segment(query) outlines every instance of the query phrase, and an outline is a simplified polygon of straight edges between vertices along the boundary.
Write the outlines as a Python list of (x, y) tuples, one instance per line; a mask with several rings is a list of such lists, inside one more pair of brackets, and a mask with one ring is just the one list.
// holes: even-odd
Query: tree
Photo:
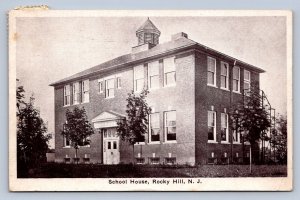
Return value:
[(19, 177), (19, 172), (23, 171), (25, 174), (26, 169), (34, 167), (40, 163), (41, 161), (45, 161), (46, 157), (46, 153), (48, 149), (48, 142), (52, 135), (46, 134), (47, 128), (43, 120), (40, 116), (39, 112), (34, 106), (34, 97), (30, 97), (28, 104), (24, 100), (25, 96), (24, 93), (25, 91), (22, 86), (18, 87), (16, 92), (17, 104), (17, 139), (17, 154), (18, 174)]
[(67, 119), (63, 129), (62, 134), (65, 138), (71, 141), (71, 145), (75, 150), (75, 157), (78, 164), (78, 159), (77, 153), (80, 146), (88, 145), (90, 142), (89, 138), (94, 132), (92, 125), (89, 122), (87, 118), (86, 112), (84, 108), (85, 107), (80, 108), (76, 106), (73, 111), (68, 110), (67, 108), (66, 115), (66, 119)]
[(119, 121), (118, 123), (117, 132), (121, 139), (128, 142), (132, 146), (133, 150), (133, 161), (134, 159), (134, 144), (137, 142), (144, 142), (145, 138), (144, 137), (145, 135), (148, 131), (148, 117), (151, 111), (151, 109), (148, 105), (146, 101), (146, 98), (149, 91), (144, 89), (143, 90), (140, 94), (135, 94), (132, 90), (132, 92), (128, 94), (128, 96), (126, 100), (127, 104), (126, 108), (127, 118)]
[(282, 164), (286, 164), (287, 162), (287, 118), (284, 116), (280, 116), (276, 121), (276, 128), (274, 128), (272, 132), (272, 136), (270, 140), (271, 145), (275, 148), (273, 150), (274, 152), (275, 161), (277, 160), (278, 162)]
[[(251, 169), (251, 164), (252, 160), (251, 155), (253, 155), (253, 148), (257, 142), (266, 134), (264, 134), (268, 129), (271, 126), (270, 117), (265, 105), (262, 104), (262, 97), (259, 89), (257, 84), (253, 84), (250, 91), (246, 91), (242, 102), (239, 102), (232, 110), (231, 116), (233, 124), (232, 127), (238, 127), (243, 132), (242, 136), (245, 143), (247, 140), (250, 144), (250, 171)], [(238, 120), (238, 124), (234, 123)]]

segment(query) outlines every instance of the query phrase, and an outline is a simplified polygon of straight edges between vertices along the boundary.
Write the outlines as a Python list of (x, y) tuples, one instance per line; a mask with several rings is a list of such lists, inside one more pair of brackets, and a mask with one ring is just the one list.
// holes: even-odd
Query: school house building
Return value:
[[(137, 41), (137, 46), (133, 47), (131, 53), (116, 58), (51, 84), (54, 88), (55, 98), (55, 161), (71, 163), (78, 159), (80, 163), (96, 163), (107, 164), (130, 163), (134, 162), (140, 164), (204, 164), (229, 162), (229, 158), (233, 157), (235, 162), (240, 162), (242, 157), (242, 149), (240, 133), (231, 130), (229, 124), (229, 111), (232, 106), (243, 98), (243, 91), (250, 89), (251, 84), (255, 82), (259, 83), (259, 75), (263, 70), (191, 40), (186, 33), (181, 32), (173, 35), (170, 41), (160, 44), (159, 39), (161, 32), (149, 19), (136, 31)], [(150, 91), (147, 98), (148, 105), (153, 109), (149, 119), (149, 130), (145, 137), (145, 141), (135, 144), (133, 153), (132, 146), (118, 138), (116, 131), (117, 121), (126, 117), (126, 98), (131, 91), (138, 93), (145, 87)], [(85, 107), (88, 118), (96, 131), (90, 138), (90, 145), (81, 146), (78, 152), (78, 158), (75, 157), (75, 151), (70, 142), (61, 134), (66, 118), (66, 109), (72, 110), (76, 106)], [(249, 146), (245, 145), (245, 157), (249, 157)]]

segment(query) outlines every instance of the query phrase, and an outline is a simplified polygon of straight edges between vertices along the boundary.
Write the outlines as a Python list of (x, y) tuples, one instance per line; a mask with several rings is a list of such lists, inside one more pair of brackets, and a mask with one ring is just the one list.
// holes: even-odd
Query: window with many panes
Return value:
[(211, 57), (207, 57), (207, 84), (211, 86), (216, 86), (216, 59)]
[(117, 79), (117, 88), (120, 89), (121, 87), (121, 77), (118, 76)]
[(208, 111), (208, 141), (216, 141), (216, 112), (214, 111)]
[(244, 70), (244, 93), (245, 95), (249, 95), (250, 91), (251, 83), (251, 79), (250, 81), (251, 76), (250, 71), (246, 70)]
[(157, 61), (149, 63), (148, 64), (148, 85), (149, 89), (154, 89), (159, 88), (159, 62)]
[(232, 135), (233, 133), (233, 142), (236, 143), (240, 143), (240, 132), (235, 130), (234, 129)]
[(89, 102), (89, 80), (86, 80), (82, 81), (82, 102), (85, 103)]
[(103, 93), (104, 91), (104, 80), (103, 79), (99, 79), (98, 81), (98, 85), (99, 93)]
[(65, 85), (64, 88), (64, 96), (63, 105), (65, 106), (70, 105), (70, 85)]
[(79, 104), (81, 100), (81, 99), (80, 83), (79, 82), (75, 82), (74, 84), (73, 82), (73, 104)]
[(164, 126), (165, 124), (165, 138), (167, 142), (170, 141), (176, 141), (176, 111), (169, 111), (164, 113), (165, 121)]
[(106, 80), (105, 81), (106, 84), (105, 85), (106, 90), (105, 95), (106, 98), (113, 98), (114, 96), (114, 78)]
[[(70, 147), (71, 145), (71, 141), (67, 135), (63, 135), (63, 146), (66, 147)], [(64, 123), (63, 125), (63, 131), (67, 130), (66, 129), (66, 125)]]
[(164, 86), (171, 86), (176, 85), (176, 74), (175, 59), (174, 57), (170, 57), (163, 60), (164, 74)]
[(153, 113), (149, 115), (150, 129), (150, 133), (149, 142), (159, 142), (160, 140), (160, 132), (159, 113)]
[(221, 113), (221, 141), (223, 142), (227, 142), (229, 141), (228, 132), (228, 114), (224, 113)]
[(143, 90), (144, 86), (144, 67), (143, 65), (139, 65), (139, 66), (134, 67), (134, 92), (141, 92)]
[(231, 89), (235, 92), (240, 92), (240, 68), (238, 66), (234, 66), (233, 68), (233, 72), (232, 85), (233, 88)]
[(221, 89), (227, 89), (228, 91), (229, 87), (229, 64), (225, 62), (221, 62), (221, 75), (220, 79), (221, 85)]

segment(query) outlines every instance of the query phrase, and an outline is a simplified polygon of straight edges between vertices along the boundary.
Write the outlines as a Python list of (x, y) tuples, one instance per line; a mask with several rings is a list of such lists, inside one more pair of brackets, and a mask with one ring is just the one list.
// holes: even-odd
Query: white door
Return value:
[(103, 160), (104, 164), (119, 164), (120, 160), (119, 142), (119, 138), (116, 133), (116, 129), (112, 128), (110, 128), (103, 131)]

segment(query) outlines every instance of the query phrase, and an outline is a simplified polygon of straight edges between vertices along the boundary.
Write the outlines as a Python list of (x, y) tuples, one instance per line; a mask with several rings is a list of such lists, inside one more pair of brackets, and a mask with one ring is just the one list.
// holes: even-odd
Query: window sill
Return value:
[(65, 146), (62, 148), (71, 148), (71, 146)]
[(231, 91), (227, 88), (225, 88), (221, 87), (219, 88), (225, 91)]
[(221, 144), (231, 144), (227, 141), (221, 141)]
[(243, 144), (240, 142), (233, 142), (233, 144)]
[(218, 88), (216, 85), (207, 84), (207, 86), (211, 87)]
[(69, 103), (68, 105), (64, 105), (63, 107), (67, 107), (71, 106)]
[(153, 142), (149, 142), (148, 145), (158, 144), (162, 144), (161, 143), (160, 141), (155, 141)]
[(208, 143), (212, 143), (217, 144), (219, 142), (216, 141), (208, 140)]
[(145, 145), (145, 142), (139, 142), (141, 143), (136, 143), (134, 144), (135, 146), (140, 145)]
[(84, 146), (79, 146), (79, 148), (90, 148), (90, 145), (86, 145)]
[(240, 91), (235, 91), (233, 90), (232, 92), (237, 94), (241, 94)]
[(105, 99), (113, 99), (114, 97), (115, 96), (111, 97), (105, 97)]
[(178, 142), (175, 140), (173, 141), (166, 141), (162, 143), (164, 144), (173, 144)]

